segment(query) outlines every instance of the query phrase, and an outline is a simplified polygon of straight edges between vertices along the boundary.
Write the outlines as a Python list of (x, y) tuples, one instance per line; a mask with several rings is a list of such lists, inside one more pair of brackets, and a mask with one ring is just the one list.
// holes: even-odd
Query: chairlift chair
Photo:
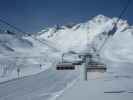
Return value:
[(99, 54), (93, 53), (87, 53), (83, 54), (78, 55), (83, 59), (83, 63), (86, 63), (85, 66), (87, 72), (106, 72), (107, 69), (106, 66), (102, 61), (102, 59), (101, 59)]
[(107, 68), (105, 64), (100, 62), (94, 62), (96, 63), (92, 62), (94, 63), (88, 63), (88, 65), (86, 67), (87, 72), (106, 72)]
[(75, 55), (79, 58), (77, 53), (73, 51), (68, 51), (70, 52), (64, 53), (62, 55), (62, 62), (60, 62), (56, 65), (56, 69), (59, 70), (74, 70), (76, 65), (80, 65), (84, 62), (83, 61), (82, 59), (77, 59), (73, 61), (73, 60), (70, 61), (63, 58), (67, 55), (68, 56), (73, 56), (74, 58)]
[(56, 65), (56, 70), (75, 70), (75, 65), (74, 65), (71, 63), (66, 62), (62, 62)]

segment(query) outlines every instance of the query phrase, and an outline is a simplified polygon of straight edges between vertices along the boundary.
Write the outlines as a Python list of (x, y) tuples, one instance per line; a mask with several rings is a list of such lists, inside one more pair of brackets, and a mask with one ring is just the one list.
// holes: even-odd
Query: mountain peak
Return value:
[[(51, 28), (49, 28), (49, 30), (44, 32), (44, 34), (38, 35), (38, 38), (43, 40), (44, 39), (45, 39), (51, 42), (55, 43), (55, 45), (64, 51), (64, 49), (66, 50), (71, 49), (69, 50), (76, 49), (80, 49), (84, 46), (88, 44), (86, 43), (93, 41), (96, 36), (104, 32), (109, 32), (113, 27), (113, 23), (119, 18), (113, 18), (107, 17), (101, 14), (94, 17), (90, 20), (86, 22), (77, 24), (71, 23), (72, 24), (67, 24), (63, 26), (59, 25), (57, 25)], [(127, 21), (120, 19), (120, 20), (117, 26), (117, 31), (122, 31), (128, 28), (128, 24)]]

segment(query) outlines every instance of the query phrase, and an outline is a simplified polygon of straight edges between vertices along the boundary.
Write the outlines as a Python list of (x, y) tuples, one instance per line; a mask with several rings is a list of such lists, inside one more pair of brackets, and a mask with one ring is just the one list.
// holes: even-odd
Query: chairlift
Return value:
[(75, 66), (77, 65), (81, 65), (82, 61), (81, 60), (71, 61), (64, 60), (64, 56), (66, 55), (73, 54), (75, 55), (76, 53), (72, 51), (68, 51), (70, 52), (64, 53), (62, 55), (62, 62), (59, 62), (56, 66), (56, 70), (75, 70)]
[(84, 54), (85, 58), (84, 56), (84, 63), (87, 63), (85, 64), (86, 72), (106, 72), (107, 68), (105, 64), (102, 62), (100, 56), (94, 53), (95, 54), (91, 53), (87, 53), (89, 54)]
[(83, 66), (84, 64), (84, 80), (87, 80), (88, 78), (87, 79), (88, 75), (87, 73), (89, 72), (90, 74), (90, 72), (95, 73), (95, 72), (98, 73), (96, 72), (100, 73), (98, 72), (102, 73), (106, 72), (107, 68), (105, 64), (101, 61), (100, 56), (94, 53), (95, 54), (91, 53), (87, 53), (89, 54), (84, 54), (83, 57), (81, 56), (84, 60), (83, 64), (84, 62)]

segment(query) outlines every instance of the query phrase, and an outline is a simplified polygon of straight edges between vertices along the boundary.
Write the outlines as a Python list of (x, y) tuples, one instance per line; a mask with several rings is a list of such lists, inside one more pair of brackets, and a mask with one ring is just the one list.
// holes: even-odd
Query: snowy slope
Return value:
[[(13, 34), (9, 34), (5, 32), (1, 32), (0, 35), (0, 82), (1, 82), (13, 79), (18, 77), (17, 69), (20, 69), (20, 77), (36, 74), (47, 69), (47, 68), (51, 66), (50, 60), (47, 60), (46, 58), (47, 54), (43, 53), (47, 48), (42, 46), (45, 46), (40, 43), (29, 37), (27, 37), (17, 36)], [(42, 65), (41, 69), (40, 67), (40, 62)], [(47, 67), (45, 64), (44, 66), (44, 62), (46, 64), (47, 62)], [(44, 57), (41, 55), (45, 55)]]
[(14, 34), (9, 34), (5, 32), (6, 33), (0, 33), (0, 45), (2, 49), (0, 49), (1, 54), (3, 52), (7, 52), (5, 51), (9, 52), (8, 51), (10, 52), (11, 51), (14, 52), (19, 50), (17, 49), (22, 49), (31, 48), (32, 47), (32, 43), (27, 40), (22, 38), (22, 37), (15, 36)]
[[(92, 44), (98, 49), (101, 45), (106, 37), (108, 32), (113, 28), (113, 23), (118, 19), (116, 18), (111, 18), (101, 15), (99, 15), (86, 22), (77, 24), (70, 27), (64, 26), (60, 26), (58, 25), (51, 28), (45, 29), (41, 31), (37, 37), (38, 39), (42, 40), (44, 39), (49, 41), (52, 43), (59, 49), (63, 52), (74, 51), (81, 52), (89, 49), (89, 45)], [(110, 39), (104, 48), (104, 50), (100, 53), (105, 57), (111, 60), (129, 60), (129, 58), (131, 62), (133, 55), (132, 57), (131, 53), (133, 49), (132, 43), (133, 39), (132, 37), (133, 31), (133, 27), (128, 25), (127, 21), (125, 20), (120, 20), (117, 26), (117, 30), (116, 33), (113, 38)], [(129, 56), (124, 56), (126, 55), (131, 55)]]
[[(98, 49), (103, 42), (106, 37), (108, 32), (113, 28), (113, 23), (118, 19), (116, 18), (110, 18), (102, 15), (98, 15), (90, 20), (83, 23), (66, 25), (62, 26), (57, 25), (53, 27), (49, 28), (46, 28), (36, 34), (33, 34), (33, 38), (34, 37), (45, 43), (43, 44), (28, 36), (24, 37), (19, 37), (12, 34), (8, 34), (2, 33), (0, 35), (0, 56), (1, 62), (5, 59), (14, 59), (13, 62), (14, 64), (16, 61), (15, 57), (18, 56), (23, 63), (24, 61), (22, 60), (26, 60), (25, 64), (28, 64), (24, 67), (25, 66), (21, 65), (21, 68), (26, 68), (30, 65), (29, 64), (33, 66), (33, 64), (50, 64), (48, 63), (54, 64), (58, 63), (60, 59), (63, 52), (67, 52), (71, 51), (80, 52), (88, 51), (91, 47), (91, 44)], [(133, 57), (132, 53), (133, 49), (133, 43), (132, 45), (133, 37), (132, 39), (133, 31), (133, 27), (128, 25), (127, 21), (121, 19), (117, 26), (118, 29), (117, 29), (116, 33), (113, 38), (110, 39), (101, 52), (101, 55), (106, 59), (108, 59), (114, 61), (119, 61), (132, 62)], [(54, 48), (58, 50), (58, 53), (53, 50)], [(8, 56), (4, 59), (3, 57), (4, 55)], [(18, 65), (16, 65), (14, 69), (16, 70), (16, 69)]]
[[(44, 29), (36, 34), (33, 34), (33, 38), (34, 37), (45, 43), (43, 44), (28, 36), (24, 37), (19, 37), (12, 34), (1, 33), (0, 36), (0, 82), (4, 82), (0, 84), (0, 99), (3, 100), (34, 100), (32, 99), (39, 100), (44, 100), (46, 97), (46, 100), (50, 98), (55, 97), (55, 98), (62, 93), (66, 87), (74, 80), (79, 76), (79, 72), (69, 72), (63, 71), (57, 72), (54, 68), (56, 64), (60, 61), (62, 53), (71, 51), (80, 52), (89, 51), (91, 44), (98, 49), (103, 42), (106, 37), (108, 32), (113, 29), (113, 24), (118, 18), (110, 18), (102, 15), (98, 15), (90, 20), (83, 23), (66, 25), (62, 26), (57, 25), (53, 27)], [(107, 63), (110, 65), (108, 69), (106, 81), (101, 83), (107, 83), (106, 87), (110, 86), (108, 87), (116, 86), (115, 90), (107, 90), (111, 88), (100, 88), (100, 91), (102, 90), (102, 94), (105, 91), (123, 90), (123, 85), (119, 85), (119, 83), (124, 83), (126, 81), (124, 91), (126, 88), (128, 93), (132, 87), (132, 80), (133, 74), (132, 76), (133, 50), (133, 27), (128, 25), (128, 23), (124, 20), (120, 20), (117, 26), (117, 30), (115, 35), (105, 45), (100, 53), (105, 60), (109, 61), (113, 61), (113, 63)], [(97, 81), (90, 85), (90, 83), (82, 86), (82, 84), (77, 85), (78, 89), (85, 89), (84, 88), (88, 89), (86, 93), (88, 93), (89, 88), (95, 84), (97, 86), (99, 85)], [(18, 67), (20, 69), (20, 73), (19, 77), (23, 77), (19, 79), (17, 81), (18, 75), (17, 71)], [(117, 90), (116, 82), (117, 82), (119, 86)], [(118, 67), (117, 71), (114, 66)], [(129, 67), (129, 69), (126, 69), (125, 66)], [(15, 81), (7, 81), (13, 79)], [(110, 84), (108, 86), (108, 82), (112, 82)], [(33, 76), (28, 77), (24, 77), (31, 75)], [(96, 92), (91, 93), (94, 95)], [(81, 92), (79, 96), (83, 94)], [(84, 95), (88, 97), (88, 94)], [(74, 89), (71, 93), (76, 90)], [(34, 76), (33, 74), (38, 74)], [(66, 100), (64, 99), (60, 98), (62, 100)], [(53, 49), (57, 49), (54, 51)], [(127, 81), (131, 81), (130, 83)], [(88, 88), (84, 87), (87, 86)], [(121, 80), (123, 81), (118, 81)]]

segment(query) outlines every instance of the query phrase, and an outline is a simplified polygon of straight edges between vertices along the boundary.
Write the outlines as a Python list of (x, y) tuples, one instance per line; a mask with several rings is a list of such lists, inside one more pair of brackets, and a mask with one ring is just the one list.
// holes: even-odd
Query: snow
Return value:
[(116, 35), (111, 39), (114, 41), (110, 41), (108, 46), (107, 44), (106, 47), (103, 48), (107, 48), (106, 49), (103, 54), (104, 54), (105, 57), (110, 59), (111, 60), (115, 61), (116, 59), (116, 61), (127, 62), (132, 62), (133, 54), (132, 55), (133, 46), (132, 41), (133, 43), (133, 37), (130, 31), (131, 30), (128, 30), (124, 32), (120, 32), (116, 34), (118, 35)]
[[(82, 81), (82, 79), (77, 80), (79, 76), (79, 72), (82, 70), (82, 66), (78, 66), (77, 71), (70, 71), (66, 72), (66, 71), (59, 72), (55, 70), (55, 65), (61, 61), (61, 54), (72, 51), (79, 53), (82, 52), (89, 51), (92, 45), (97, 49), (101, 46), (109, 31), (112, 30), (114, 22), (118, 19), (116, 18), (111, 18), (101, 15), (99, 15), (86, 22), (77, 24), (70, 25), (64, 26), (55, 26), (50, 28), (46, 28), (40, 32), (31, 36), (44, 42), (43, 44), (29, 36), (17, 36), (9, 34), (3, 33), (0, 34), (0, 100), (42, 100), (47, 99), (45, 100), (51, 99), (51, 100), (55, 99), (64, 100), (81, 100), (84, 96), (84, 100), (88, 100), (88, 98), (95, 99), (93, 100), (101, 99), (101, 100), (110, 98), (111, 100), (117, 98), (121, 100), (130, 100), (132, 97), (132, 93), (128, 93), (133, 91), (132, 83), (132, 79), (133, 75), (132, 76), (133, 50), (133, 27), (128, 25), (127, 21), (121, 19), (117, 26), (117, 30), (115, 35), (111, 38), (107, 42), (100, 52), (100, 54), (105, 61), (108, 66), (108, 72), (104, 74), (94, 73), (89, 73), (88, 76), (90, 76), (89, 81), (87, 82)], [(74, 60), (78, 58), (74, 57), (66, 57), (65, 59), (70, 60)], [(123, 92), (118, 95), (111, 93), (107, 92)], [(17, 68), (20, 68), (20, 74), (18, 79)], [(76, 84), (72, 82), (76, 80)], [(43, 66), (40, 68), (40, 64)], [(2, 70), (5, 69), (5, 72)], [(72, 83), (73, 85), (69, 85)], [(71, 86), (72, 88), (68, 87)]]
[[(50, 64), (52, 63), (47, 63), (46, 65), (42, 65), (40, 68), (40, 64), (38, 64), (26, 65), (29, 66), (24, 68), (20, 66), (20, 71), (19, 76), (16, 68), (12, 71), (10, 72), (7, 71), (6, 73), (4, 73), (4, 69), (2, 67), (1, 71), (1, 75), (2, 74), (0, 79), (0, 83), (2, 83), (10, 81), (14, 79), (19, 79), (20, 77), (20, 79), (27, 76), (34, 75), (38, 73), (42, 72), (46, 70), (53, 65)], [(11, 65), (4, 64), (3, 67), (9, 67), (7, 66), (11, 67)]]
[(82, 78), (82, 75), (80, 78), (72, 87), (68, 89), (61, 95), (60, 96), (57, 100), (86, 100), (90, 99), (95, 100), (105, 100), (103, 99), (112, 100), (132, 100), (133, 96), (132, 94), (133, 92), (133, 85), (132, 87), (133, 81), (133, 74), (131, 70), (133, 70), (132, 64), (124, 63), (125, 64), (113, 62), (111, 65), (112, 62), (110, 62), (108, 70), (106, 73), (88, 73), (88, 81), (84, 81)]
[(56, 69), (52, 67), (43, 72), (42, 72), (38, 74), (27, 77), (25, 77), (21, 79), (15, 80), (1, 84), (0, 85), (0, 100), (46, 100), (53, 99), (57, 97), (61, 94), (63, 90), (69, 86), (70, 86), (70, 83), (74, 83), (73, 82), (78, 75), (78, 72), (76, 71), (59, 71), (59, 72), (55, 70)]

